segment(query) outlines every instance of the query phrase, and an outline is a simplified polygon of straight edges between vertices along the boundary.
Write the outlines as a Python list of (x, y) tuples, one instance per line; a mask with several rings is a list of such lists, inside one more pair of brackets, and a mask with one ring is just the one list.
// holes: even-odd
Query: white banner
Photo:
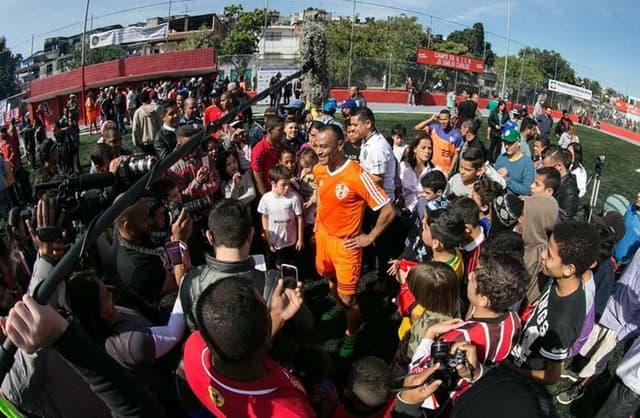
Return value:
[[(300, 69), (299, 67), (259, 67), (257, 74), (257, 82), (256, 91), (260, 92), (269, 88), (271, 78), (275, 77), (279, 72), (282, 79), (294, 73)], [(258, 102), (258, 104), (266, 105), (270, 105), (270, 98), (268, 95), (266, 98)]]
[(592, 99), (592, 91), (581, 87), (562, 82), (557, 80), (549, 79), (548, 84), (548, 90), (569, 95), (583, 99), (591, 101)]
[(111, 45), (115, 45), (155, 40), (163, 39), (167, 37), (169, 24), (167, 23), (161, 25), (149, 27), (130, 27), (119, 29), (115, 29), (107, 32), (95, 33), (90, 35), (90, 48), (97, 48)]

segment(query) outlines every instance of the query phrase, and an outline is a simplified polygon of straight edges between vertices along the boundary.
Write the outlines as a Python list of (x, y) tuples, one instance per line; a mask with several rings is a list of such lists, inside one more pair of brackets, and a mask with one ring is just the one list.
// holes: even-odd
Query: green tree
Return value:
[(269, 16), (275, 12), (264, 9), (256, 9), (246, 13), (241, 5), (232, 4), (224, 8), (224, 17), (227, 21), (229, 29), (228, 33), (219, 45), (219, 55), (253, 54), (256, 52), (260, 34), (262, 33), (265, 22), (265, 13), (269, 13)]
[[(415, 61), (418, 47), (426, 46), (426, 35), (415, 17), (403, 15), (380, 20), (368, 19), (363, 22), (357, 23), (354, 31), (352, 59), (352, 84), (367, 84), (367, 80), (374, 79), (379, 83), (382, 74), (390, 75), (389, 82), (391, 86), (402, 86), (408, 75), (414, 78), (422, 71)], [(330, 71), (332, 86), (346, 86), (348, 82), (349, 55), (352, 23), (350, 19), (344, 18), (327, 23), (327, 34), (330, 46)]]
[(487, 66), (493, 66), (496, 56), (492, 49), (491, 43), (485, 41), (485, 33), (483, 24), (480, 22), (476, 22), (471, 29), (469, 28), (452, 32), (447, 36), (447, 41), (451, 41), (460, 44), (465, 45), (468, 49), (468, 54), (476, 58), (483, 59)]
[(4, 37), (0, 37), (0, 98), (5, 98), (17, 93), (17, 85), (15, 75), (16, 67), (19, 61), (6, 46), (6, 40)]
[(518, 52), (519, 57), (527, 56), (527, 59), (532, 59), (541, 70), (547, 79), (556, 79), (567, 83), (574, 84), (576, 83), (576, 74), (570, 63), (563, 58), (560, 53), (552, 50), (551, 51), (544, 49), (525, 47)]
[(207, 27), (203, 25), (199, 30), (192, 33), (188, 36), (186, 40), (178, 45), (178, 50), (187, 50), (203, 48), (208, 48), (212, 47), (218, 49), (220, 45), (220, 41)]
[[(525, 97), (530, 100), (534, 92), (539, 90), (547, 85), (547, 78), (533, 57), (527, 57), (523, 58), (512, 55), (508, 57), (507, 66), (507, 70), (506, 91), (509, 95), (511, 100), (517, 100), (520, 94), (520, 98)], [(501, 56), (496, 58), (494, 67), (498, 74), (499, 85), (501, 85), (505, 57)]]

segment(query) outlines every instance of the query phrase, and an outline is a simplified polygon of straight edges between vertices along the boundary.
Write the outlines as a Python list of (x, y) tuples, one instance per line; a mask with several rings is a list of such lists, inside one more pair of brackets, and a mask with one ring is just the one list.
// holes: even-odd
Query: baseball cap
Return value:
[(335, 99), (331, 98), (323, 105), (322, 111), (328, 113), (335, 112), (337, 108), (337, 104)]
[(510, 144), (520, 140), (520, 134), (518, 130), (516, 129), (509, 129), (503, 132), (503, 141)]
[(237, 88), (237, 84), (234, 82), (230, 82), (227, 86), (227, 91), (231, 91)]
[(347, 99), (339, 106), (342, 108), (346, 108), (353, 109), (357, 108), (357, 104), (355, 100), (351, 99)]
[(606, 212), (602, 217), (594, 215), (592, 217), (592, 223), (597, 225), (601, 225), (608, 228), (613, 232), (615, 237), (617, 241), (621, 240), (624, 235), (625, 235), (626, 229), (624, 218), (621, 214), (615, 211)]
[(292, 109), (303, 110), (305, 106), (305, 103), (302, 101), (298, 99), (293, 99), (289, 104), (284, 107), (287, 109)]

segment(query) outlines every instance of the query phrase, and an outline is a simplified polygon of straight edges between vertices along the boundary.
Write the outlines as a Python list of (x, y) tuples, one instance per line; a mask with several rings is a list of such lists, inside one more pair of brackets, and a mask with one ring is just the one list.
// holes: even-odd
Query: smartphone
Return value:
[(191, 263), (187, 245), (181, 241), (173, 241), (165, 244), (165, 249), (170, 261), (173, 266), (179, 265), (183, 265), (186, 270), (191, 269)]
[(282, 264), (280, 268), (281, 276), (283, 278), (285, 287), (295, 289), (299, 280), (298, 269), (296, 266), (288, 264)]
[(210, 168), (210, 163), (209, 156), (203, 156), (202, 159), (202, 166), (208, 169)]

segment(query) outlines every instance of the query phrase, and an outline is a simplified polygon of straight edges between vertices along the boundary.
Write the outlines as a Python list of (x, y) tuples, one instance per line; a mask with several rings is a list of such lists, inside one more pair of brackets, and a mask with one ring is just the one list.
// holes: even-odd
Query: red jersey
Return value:
[(271, 181), (269, 177), (269, 170), (279, 162), (279, 153), (285, 148), (281, 141), (275, 146), (270, 144), (265, 137), (255, 145), (251, 151), (251, 168), (253, 172), (261, 172), (262, 178), (267, 191), (271, 191)]
[[(506, 358), (517, 341), (522, 329), (520, 319), (516, 312), (509, 311), (496, 318), (471, 318), (465, 322), (461, 326), (442, 335), (439, 340), (452, 344), (459, 341), (465, 341), (476, 346), (478, 361), (487, 366), (493, 366)], [(410, 367), (412, 373), (416, 373), (425, 369), (430, 359), (430, 347), (425, 347), (422, 342), (413, 357)], [(449, 396), (455, 400), (470, 388), (470, 384), (461, 378), (456, 388)], [(436, 409), (438, 405), (436, 400), (433, 396), (424, 402), (422, 406), (431, 409)]]
[(307, 399), (303, 388), (300, 382), (277, 363), (266, 357), (264, 363), (268, 373), (260, 379), (248, 382), (238, 382), (221, 375), (214, 370), (211, 363), (211, 354), (199, 332), (193, 332), (185, 344), (184, 353), (184, 369), (187, 381), (192, 391), (200, 401), (211, 413), (220, 418), (269, 417), (288, 418), (311, 417), (316, 416)]

